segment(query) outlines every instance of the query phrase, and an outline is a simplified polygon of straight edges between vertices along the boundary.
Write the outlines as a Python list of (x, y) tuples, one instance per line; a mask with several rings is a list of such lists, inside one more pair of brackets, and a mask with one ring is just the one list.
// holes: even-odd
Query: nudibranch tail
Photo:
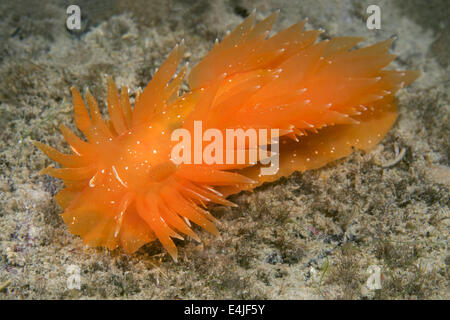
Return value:
[[(49, 157), (60, 164), (61, 168), (46, 168), (41, 172), (64, 180), (65, 187), (54, 198), (64, 210), (62, 217), (71, 232), (82, 237), (84, 244), (112, 249), (120, 246), (128, 253), (133, 253), (145, 244), (158, 239), (175, 261), (178, 255), (176, 241), (188, 236), (200, 242), (191, 222), (218, 236), (215, 218), (206, 210), (209, 203), (234, 206), (226, 197), (241, 190), (249, 190), (266, 181), (271, 181), (294, 172), (318, 168), (332, 161), (349, 155), (354, 148), (370, 150), (383, 138), (395, 121), (397, 114), (394, 93), (417, 79), (419, 72), (383, 69), (396, 57), (388, 53), (392, 39), (362, 48), (353, 48), (364, 39), (356, 37), (340, 37), (317, 42), (321, 30), (303, 31), (305, 20), (268, 37), (277, 16), (277, 11), (254, 26), (254, 14), (247, 18), (192, 69), (188, 77), (189, 91), (179, 97), (179, 88), (186, 74), (186, 66), (175, 74), (183, 56), (184, 43), (177, 44), (142, 93), (137, 91), (133, 108), (126, 86), (118, 90), (112, 78), (107, 79), (107, 106), (110, 120), (104, 121), (96, 100), (87, 89), (84, 100), (77, 88), (72, 88), (75, 124), (86, 139), (82, 139), (63, 124), (59, 127), (72, 152), (67, 155), (38, 141), (33, 143)], [(271, 175), (261, 175), (264, 157), (258, 155), (257, 160), (243, 163), (174, 163), (170, 153), (174, 145), (170, 137), (176, 129), (184, 129), (194, 135), (197, 122), (202, 124), (203, 130), (212, 129), (222, 134), (229, 129), (255, 129), (276, 130), (275, 134), (259, 139), (257, 147), (275, 144), (273, 137), (279, 140), (279, 169)], [(225, 145), (216, 151), (229, 152), (229, 148)], [(245, 143), (246, 158), (252, 149)], [(232, 152), (239, 148), (233, 145)]]

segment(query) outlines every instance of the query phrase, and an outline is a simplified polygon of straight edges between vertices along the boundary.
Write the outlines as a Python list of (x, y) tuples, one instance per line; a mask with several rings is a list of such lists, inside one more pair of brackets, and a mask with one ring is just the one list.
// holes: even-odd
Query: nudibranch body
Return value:
[[(192, 229), (191, 221), (218, 236), (213, 217), (206, 209), (208, 203), (234, 205), (225, 198), (228, 194), (250, 189), (266, 181), (272, 181), (295, 172), (318, 168), (333, 160), (349, 155), (354, 147), (368, 151), (383, 138), (395, 121), (397, 114), (394, 93), (418, 77), (417, 71), (396, 71), (383, 69), (396, 57), (387, 53), (392, 39), (358, 49), (352, 48), (363, 39), (354, 37), (341, 37), (317, 42), (320, 31), (303, 31), (304, 20), (270, 37), (269, 33), (276, 18), (276, 12), (254, 26), (254, 16), (250, 16), (220, 43), (189, 73), (188, 80), (190, 91), (179, 97), (179, 88), (185, 76), (186, 68), (175, 74), (182, 57), (184, 44), (177, 45), (144, 90), (137, 95), (132, 109), (127, 88), (122, 87), (119, 93), (112, 79), (108, 79), (107, 105), (110, 119), (104, 122), (93, 95), (86, 91), (86, 104), (77, 89), (72, 88), (76, 124), (87, 140), (81, 139), (64, 126), (59, 127), (73, 154), (64, 154), (39, 142), (34, 143), (52, 159), (60, 163), (62, 168), (46, 168), (41, 172), (64, 180), (65, 188), (54, 197), (64, 210), (62, 217), (72, 233), (81, 236), (85, 244), (113, 249), (120, 247), (131, 254), (145, 244), (158, 239), (173, 258), (177, 260), (177, 248), (172, 238), (183, 239), (181, 233), (199, 241), (198, 237)], [(174, 164), (171, 154), (174, 143), (171, 138), (173, 131), (182, 128), (192, 133), (195, 121), (201, 121), (204, 129), (213, 128), (221, 132), (231, 128), (279, 129), (279, 171), (273, 175), (260, 175), (260, 164), (205, 163), (197, 164)], [(271, 139), (257, 143), (271, 144)]]

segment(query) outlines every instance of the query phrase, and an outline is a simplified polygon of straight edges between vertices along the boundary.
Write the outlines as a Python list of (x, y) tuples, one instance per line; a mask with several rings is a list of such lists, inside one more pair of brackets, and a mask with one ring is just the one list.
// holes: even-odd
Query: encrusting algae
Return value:
[[(87, 108), (78, 90), (72, 88), (76, 124), (87, 140), (81, 139), (62, 124), (60, 129), (73, 154), (64, 154), (38, 141), (34, 144), (62, 167), (48, 167), (41, 172), (63, 180), (66, 187), (54, 197), (64, 210), (62, 217), (72, 233), (81, 236), (86, 245), (114, 249), (120, 246), (130, 255), (145, 244), (158, 239), (173, 258), (177, 261), (177, 248), (172, 238), (183, 239), (181, 233), (199, 241), (190, 221), (216, 235), (220, 234), (214, 224), (215, 218), (205, 209), (209, 202), (231, 206), (226, 196), (299, 171), (314, 169), (350, 154), (354, 148), (370, 150), (383, 138), (396, 120), (397, 110), (394, 93), (414, 81), (420, 73), (414, 71), (383, 70), (396, 56), (387, 53), (393, 40), (388, 40), (366, 47), (351, 50), (362, 38), (342, 37), (316, 42), (321, 31), (302, 31), (306, 21), (299, 22), (269, 38), (269, 31), (278, 16), (274, 13), (254, 26), (254, 16), (250, 15), (231, 33), (210, 51), (188, 76), (189, 92), (179, 96), (179, 88), (186, 73), (186, 66), (175, 75), (183, 54), (184, 43), (177, 45), (142, 93), (138, 94), (132, 108), (126, 87), (122, 87), (119, 93), (112, 79), (108, 79), (107, 105), (110, 120), (103, 120), (94, 97), (87, 91), (85, 96)], [(279, 129), (279, 171), (272, 175), (259, 175), (261, 164), (176, 164), (171, 161), (171, 133), (176, 129), (183, 128), (193, 132), (194, 121), (202, 121), (203, 129), (214, 128), (222, 132), (228, 129)], [(258, 144), (270, 144), (270, 139)]]

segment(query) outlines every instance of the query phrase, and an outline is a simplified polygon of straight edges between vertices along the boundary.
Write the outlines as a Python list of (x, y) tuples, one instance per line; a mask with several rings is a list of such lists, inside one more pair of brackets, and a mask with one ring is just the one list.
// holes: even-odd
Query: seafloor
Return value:
[[(291, 0), (167, 1), (8, 1), (0, 2), (0, 183), (0, 299), (100, 299), (210, 299), (214, 298), (275, 299), (449, 299), (449, 154), (449, 1), (358, 1)], [(181, 260), (175, 264), (158, 244), (148, 245), (129, 257), (120, 250), (111, 251), (84, 247), (80, 238), (69, 233), (59, 214), (61, 210), (51, 197), (61, 188), (61, 181), (37, 174), (39, 170), (52, 162), (32, 145), (31, 138), (67, 150), (57, 126), (62, 123), (74, 129), (69, 88), (73, 85), (83, 89), (87, 87), (102, 101), (105, 96), (105, 74), (113, 75), (119, 85), (126, 84), (133, 91), (145, 85), (177, 41), (184, 37), (187, 49), (184, 58), (192, 66), (210, 49), (216, 37), (222, 38), (227, 30), (233, 28), (255, 8), (258, 20), (281, 8), (275, 31), (308, 17), (307, 28), (324, 28), (324, 36), (363, 35), (369, 43), (397, 36), (392, 51), (399, 56), (392, 64), (396, 69), (421, 69), (422, 75), (414, 84), (398, 93), (399, 119), (386, 138), (370, 153), (359, 152), (319, 170), (293, 175), (263, 186), (250, 193), (242, 193), (232, 197), (238, 208), (214, 207), (211, 212), (220, 220), (221, 240), (199, 229), (203, 243), (179, 242)], [(77, 3), (82, 9), (82, 30), (70, 33), (65, 26), (67, 5)], [(381, 30), (366, 29), (367, 6), (375, 3), (381, 7)], [(81, 289), (68, 287), (69, 266), (80, 268)], [(381, 289), (366, 284), (368, 279), (378, 266), (381, 271)]]

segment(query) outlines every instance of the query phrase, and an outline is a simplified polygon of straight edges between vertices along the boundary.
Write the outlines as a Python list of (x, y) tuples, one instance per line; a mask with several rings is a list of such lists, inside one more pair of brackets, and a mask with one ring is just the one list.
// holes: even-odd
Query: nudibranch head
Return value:
[[(351, 153), (353, 147), (369, 150), (384, 137), (396, 119), (395, 92), (415, 80), (419, 72), (384, 70), (395, 57), (387, 52), (393, 40), (388, 40), (363, 48), (351, 50), (362, 38), (344, 37), (316, 42), (321, 31), (303, 31), (304, 20), (272, 36), (267, 37), (276, 18), (276, 12), (254, 26), (254, 16), (250, 16), (210, 52), (190, 73), (188, 79), (190, 91), (179, 97), (179, 88), (186, 73), (186, 67), (175, 73), (182, 58), (184, 44), (177, 45), (144, 90), (136, 96), (133, 109), (126, 86), (119, 93), (113, 80), (109, 77), (107, 100), (109, 121), (102, 118), (95, 98), (87, 90), (84, 101), (76, 87), (72, 91), (76, 126), (87, 139), (83, 140), (63, 125), (59, 128), (73, 153), (65, 154), (39, 142), (34, 144), (52, 159), (60, 163), (61, 168), (46, 168), (41, 172), (63, 180), (66, 187), (54, 197), (64, 210), (62, 217), (71, 232), (82, 237), (85, 244), (113, 249), (119, 246), (131, 254), (145, 244), (158, 239), (173, 258), (177, 260), (177, 248), (172, 238), (184, 239), (181, 234), (200, 240), (192, 228), (191, 221), (218, 236), (214, 218), (205, 208), (211, 202), (229, 206), (233, 204), (224, 198), (228, 195), (298, 171), (317, 168)], [(271, 176), (260, 176), (260, 164), (177, 164), (172, 161), (171, 152), (174, 145), (170, 134), (181, 127), (192, 133), (194, 121), (202, 121), (204, 128), (214, 128), (221, 132), (231, 128), (280, 129), (279, 171)]]

